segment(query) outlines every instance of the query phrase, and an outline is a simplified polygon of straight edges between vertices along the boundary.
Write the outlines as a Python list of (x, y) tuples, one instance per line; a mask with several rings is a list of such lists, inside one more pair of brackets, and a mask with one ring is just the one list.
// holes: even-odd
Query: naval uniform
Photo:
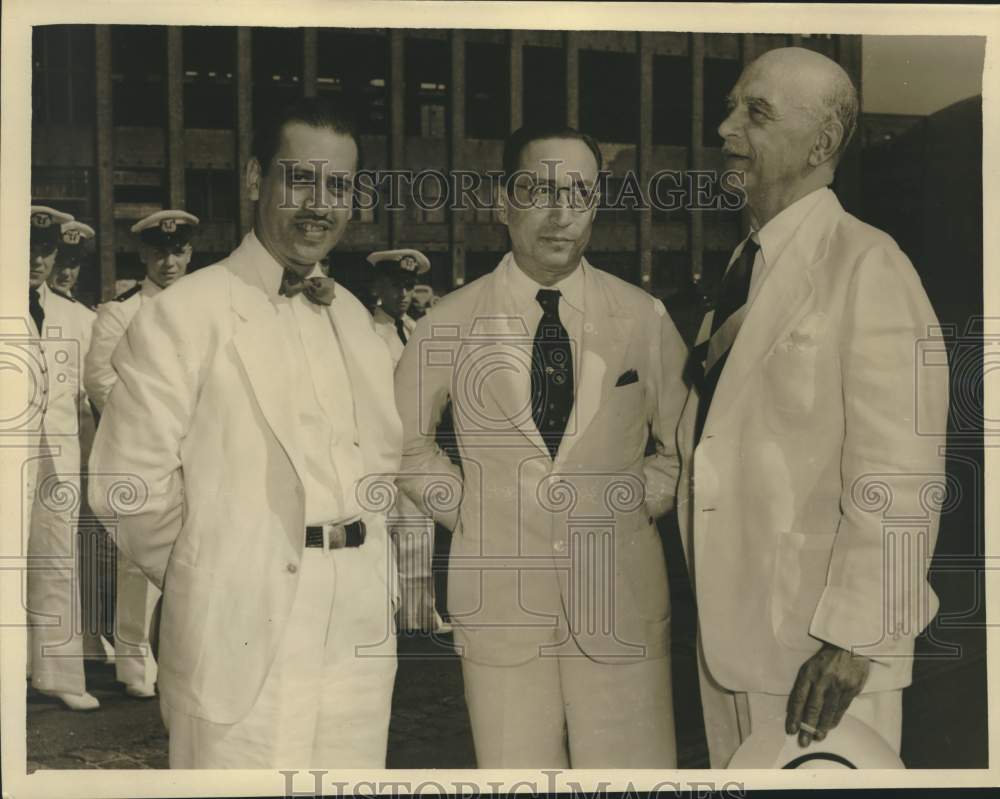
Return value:
[(84, 694), (83, 639), (79, 631), (81, 611), (75, 541), (80, 505), (81, 449), (79, 440), (81, 416), (88, 413), (81, 373), (83, 355), (89, 347), (94, 314), (82, 304), (42, 284), (38, 289), (39, 302), (44, 312), (41, 345), (48, 376), (47, 406), (42, 424), (42, 442), (38, 459), (28, 545), (32, 565), (28, 579), (28, 611), (32, 684), (38, 690), (54, 693)]

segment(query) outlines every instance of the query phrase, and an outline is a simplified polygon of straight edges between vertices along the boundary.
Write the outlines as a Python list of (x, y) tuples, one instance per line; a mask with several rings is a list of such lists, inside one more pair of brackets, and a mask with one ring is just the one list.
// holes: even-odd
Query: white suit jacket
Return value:
[[(653, 519), (673, 507), (679, 465), (673, 437), (687, 393), (681, 377), (687, 350), (661, 302), (639, 289), (584, 262), (583, 339), (572, 354), (580, 365), (575, 405), (554, 463), (533, 421), (530, 395), (531, 331), (506, 288), (504, 267), (517, 268), (510, 253), (495, 271), (446, 296), (419, 322), (396, 370), (396, 401), (404, 426), (403, 466), (399, 484), (421, 508), (454, 532), (449, 565), (448, 606), (463, 656), (482, 663), (521, 663), (539, 655), (539, 648), (615, 662), (666, 654), (670, 604), (663, 551)], [(460, 471), (435, 444), (434, 434), (449, 399), (462, 462)], [(656, 450), (645, 456), (651, 430)]]
[[(101, 513), (119, 516), (118, 541), (127, 557), (164, 590), (160, 635), (159, 687), (170, 708), (217, 723), (235, 723), (251, 709), (279, 645), (296, 590), (305, 534), (303, 472), (295, 425), (285, 406), (292, 356), (278, 331), (276, 309), (260, 279), (254, 259), (271, 258), (251, 232), (227, 259), (191, 274), (149, 302), (133, 320), (112, 361), (119, 376), (102, 417), (91, 459), (90, 503)], [(392, 477), (398, 466), (402, 430), (392, 400), (392, 365), (383, 342), (374, 333), (367, 310), (340, 286), (329, 312), (343, 350), (352, 391), (366, 473)], [(393, 496), (385, 481), (364, 488), (368, 537), (361, 549), (370, 569), (373, 596), (354, 598), (384, 613), (387, 588), (395, 578), (387, 552), (384, 513)]]
[(865, 691), (904, 687), (911, 679), (913, 640), (935, 614), (938, 602), (926, 579), (934, 548), (944, 476), (943, 445), (948, 403), (948, 368), (921, 366), (921, 344), (936, 339), (936, 318), (913, 266), (890, 237), (843, 211), (834, 193), (826, 188), (768, 272), (752, 300), (718, 384), (699, 445), (691, 454), (697, 396), (693, 392), (678, 433), (684, 460), (677, 512), (693, 568), (702, 640), (708, 667), (717, 682), (730, 690), (788, 694), (800, 665), (826, 641), (875, 659)]

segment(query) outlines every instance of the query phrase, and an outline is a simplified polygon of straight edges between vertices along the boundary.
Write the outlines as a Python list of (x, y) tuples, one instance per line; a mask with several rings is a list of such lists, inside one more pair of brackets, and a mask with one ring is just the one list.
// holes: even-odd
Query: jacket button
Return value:
[(288, 563), (286, 568), (288, 573), (293, 574), (297, 572), (298, 568), (296, 564), (292, 563)]

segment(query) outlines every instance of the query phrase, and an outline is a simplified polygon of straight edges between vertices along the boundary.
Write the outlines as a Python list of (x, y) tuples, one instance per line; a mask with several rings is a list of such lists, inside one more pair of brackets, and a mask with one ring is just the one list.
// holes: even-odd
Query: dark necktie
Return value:
[(553, 459), (556, 455), (574, 402), (573, 369), (572, 355), (568, 333), (559, 317), (558, 307), (561, 294), (558, 290), (540, 289), (535, 297), (544, 311), (537, 328), (533, 344), (531, 381), (532, 399), (532, 412), (535, 423)]
[(335, 289), (336, 283), (334, 278), (320, 276), (304, 278), (289, 269), (285, 269), (279, 293), (290, 298), (299, 293), (304, 293), (307, 299), (314, 304), (330, 306), (335, 296)]
[[(695, 431), (695, 444), (700, 440), (714, 393), (739, 329), (742, 325), (742, 317), (733, 317), (746, 306), (754, 262), (759, 246), (753, 238), (749, 238), (744, 245), (741, 255), (726, 273), (720, 286), (709, 340), (695, 347), (691, 357), (696, 363), (693, 370), (698, 373), (702, 362), (708, 359), (699, 382), (700, 396)], [(732, 318), (732, 323), (725, 325)]]
[(29, 312), (36, 326), (39, 335), (42, 334), (44, 319), (45, 317), (44, 310), (40, 302), (40, 296), (38, 288), (34, 287), (29, 287)]
[(395, 320), (395, 327), (399, 338), (401, 342), (405, 345), (407, 341), (403, 319), (400, 317)]

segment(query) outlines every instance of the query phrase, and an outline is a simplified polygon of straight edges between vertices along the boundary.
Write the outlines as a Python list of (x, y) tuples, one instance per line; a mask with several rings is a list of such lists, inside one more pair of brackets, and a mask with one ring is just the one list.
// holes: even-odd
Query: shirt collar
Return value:
[(47, 281), (43, 281), (39, 287), (38, 286), (39, 301), (44, 309), (49, 292)]
[[(266, 249), (256, 236), (253, 230), (247, 234), (246, 241), (248, 255), (254, 264), (263, 283), (271, 299), (278, 297), (285, 270)], [(306, 277), (325, 276), (320, 264), (316, 263)]]
[(767, 268), (777, 260), (804, 220), (830, 189), (824, 187), (811, 192), (785, 208), (762, 227), (752, 233), (758, 241), (765, 268)]
[(508, 253), (505, 260), (507, 283), (517, 307), (526, 307), (531, 303), (536, 302), (537, 292), (541, 289), (550, 289), (560, 291), (563, 300), (582, 314), (584, 305), (584, 278), (583, 259), (573, 272), (552, 286), (543, 286), (528, 275), (518, 266), (512, 253)]

